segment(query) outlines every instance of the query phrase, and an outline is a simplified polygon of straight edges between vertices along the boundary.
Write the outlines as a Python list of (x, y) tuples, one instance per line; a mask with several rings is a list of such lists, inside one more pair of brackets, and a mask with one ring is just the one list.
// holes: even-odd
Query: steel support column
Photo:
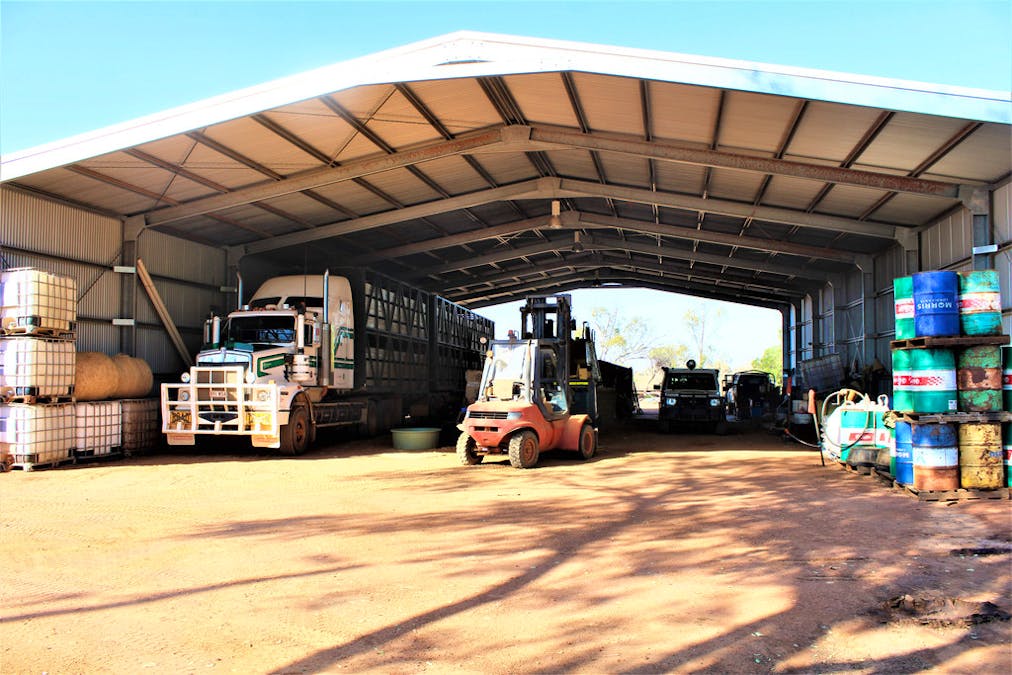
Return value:
[(993, 268), (993, 257), (997, 250), (994, 241), (991, 223), (990, 194), (985, 188), (972, 188), (961, 191), (961, 196), (964, 206), (971, 212), (972, 220), (972, 270), (984, 270)]
[[(134, 272), (125, 272), (121, 275), (120, 308), (120, 318), (132, 320), (124, 325), (120, 325), (120, 352), (136, 357), (137, 278)], [(137, 215), (125, 219), (122, 227), (121, 263), (122, 267), (136, 269), (136, 265), (138, 250), (138, 239), (147, 226), (144, 215)]]

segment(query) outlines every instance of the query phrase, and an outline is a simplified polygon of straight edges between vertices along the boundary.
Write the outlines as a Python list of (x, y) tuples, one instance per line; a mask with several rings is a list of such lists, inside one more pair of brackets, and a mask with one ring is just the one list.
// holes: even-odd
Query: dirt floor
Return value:
[[(515, 470), (503, 461), (462, 468), (449, 446), (425, 452), (394, 452), (388, 437), (330, 443), (298, 459), (202, 447), (199, 453), (164, 450), (144, 457), (1, 475), (0, 673), (293, 673), (302, 672), (451, 673), (1012, 673), (1012, 632), (1009, 620), (974, 624), (971, 617), (1012, 610), (1012, 501), (925, 502), (834, 466), (820, 467), (819, 453), (762, 432), (724, 436), (657, 434), (648, 426), (601, 435), (602, 454), (588, 462), (550, 454), (536, 470)], [(949, 611), (925, 616), (933, 599)]]

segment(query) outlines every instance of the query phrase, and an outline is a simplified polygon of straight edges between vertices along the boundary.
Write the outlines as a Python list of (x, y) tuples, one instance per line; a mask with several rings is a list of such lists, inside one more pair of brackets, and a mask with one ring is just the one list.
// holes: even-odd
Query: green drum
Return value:
[(956, 364), (954, 351), (946, 349), (913, 349), (911, 353), (910, 376), (911, 404), (914, 412), (923, 413), (942, 413), (958, 411)]
[(1000, 335), (1002, 331), (1001, 320), (1001, 303), (998, 273), (994, 270), (979, 270), (960, 274), (959, 310), (961, 330), (962, 334), (968, 336), (983, 336)]
[(1002, 385), (1002, 355), (1000, 346), (976, 346), (960, 350), (957, 362), (958, 407), (960, 412), (1000, 412), (1004, 405)]
[(899, 411), (914, 412), (913, 401), (910, 383), (911, 374), (910, 367), (912, 350), (893, 350), (892, 355), (893, 383), (893, 392), (892, 409)]
[(916, 337), (914, 316), (913, 283), (912, 276), (894, 278), (895, 340), (910, 339)]

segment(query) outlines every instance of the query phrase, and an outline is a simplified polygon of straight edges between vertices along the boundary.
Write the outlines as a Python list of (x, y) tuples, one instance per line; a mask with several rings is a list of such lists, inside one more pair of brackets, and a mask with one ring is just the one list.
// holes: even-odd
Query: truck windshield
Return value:
[(273, 344), (294, 343), (296, 338), (294, 317), (288, 316), (242, 316), (229, 319), (226, 334), (229, 341), (237, 343), (260, 344)]
[(705, 390), (709, 391), (717, 388), (714, 376), (707, 373), (669, 373), (665, 385), (665, 389), (690, 389)]

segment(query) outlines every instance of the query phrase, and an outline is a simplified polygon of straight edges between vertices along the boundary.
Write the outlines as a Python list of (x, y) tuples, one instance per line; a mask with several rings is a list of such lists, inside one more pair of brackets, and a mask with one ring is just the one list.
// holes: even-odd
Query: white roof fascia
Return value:
[(543, 72), (578, 71), (745, 91), (1006, 124), (1012, 123), (1012, 93), (958, 87), (665, 52), (470, 32), (466, 30), (343, 62), (200, 101), (0, 157), (0, 180), (5, 181), (264, 111), (359, 86), (389, 83)]

